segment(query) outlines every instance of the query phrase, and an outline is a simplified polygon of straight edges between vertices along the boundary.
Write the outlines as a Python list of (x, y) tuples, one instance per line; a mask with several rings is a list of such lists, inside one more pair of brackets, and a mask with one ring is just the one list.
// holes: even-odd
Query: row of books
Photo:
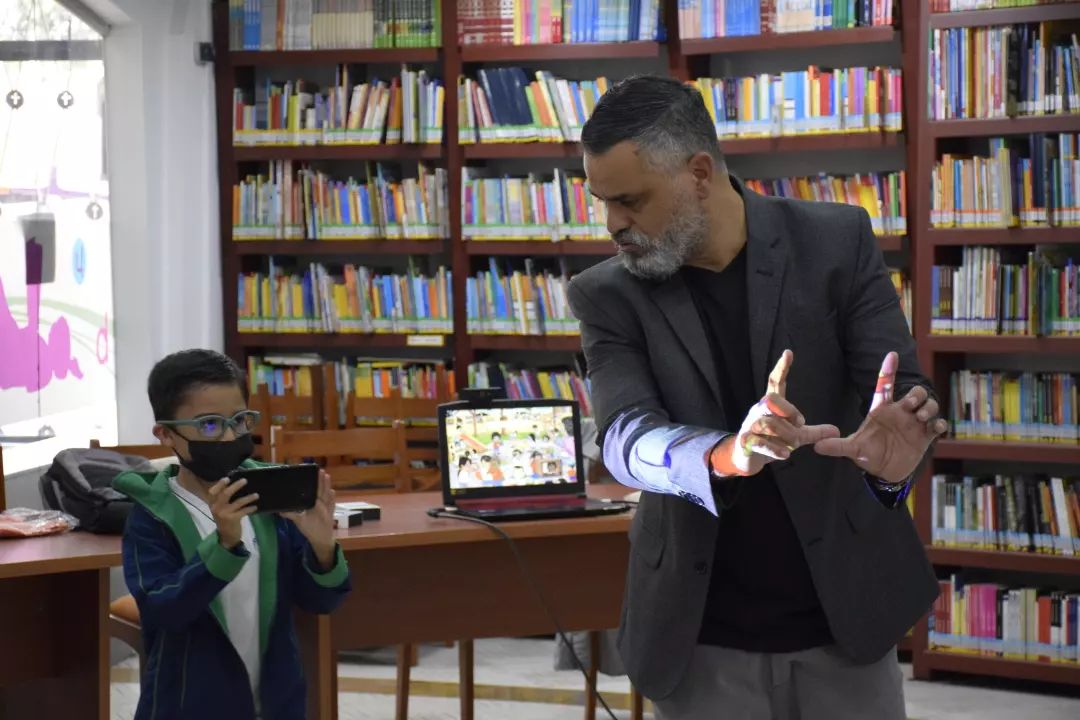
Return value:
[(1057, 33), (1053, 24), (1044, 22), (1006, 26), (935, 29), (930, 31), (928, 88), (929, 94), (928, 114), (931, 120), (990, 118), (1080, 112), (1080, 44), (1075, 33)]
[(1072, 556), (1080, 553), (1080, 479), (1031, 475), (966, 476), (939, 474), (932, 477), (932, 543), (936, 546), (1012, 552), (1029, 552)]
[(1077, 148), (1080, 135), (1067, 133), (1056, 135), (1040, 133), (1024, 137), (990, 138), (988, 156), (944, 154), (932, 172), (931, 223), (933, 227), (997, 227), (1080, 226), (1080, 155)]
[(660, 21), (661, 0), (458, 0), (458, 40), (460, 45), (523, 45), (557, 43), (614, 42), (663, 39)]
[(331, 273), (322, 263), (311, 263), (299, 269), (287, 269), (277, 265), (271, 256), (266, 272), (241, 273), (237, 278), (238, 332), (313, 333), (424, 333), (447, 334), (452, 332), (452, 308), (451, 271), (441, 266), (432, 277), (415, 271), (410, 258), (408, 271), (404, 273), (380, 273), (368, 267), (346, 264), (339, 273)]
[(931, 334), (1052, 336), (1076, 336), (1080, 331), (1080, 268), (1071, 258), (1052, 257), (1050, 249), (1038, 249), (1027, 252), (1024, 261), (1010, 263), (1002, 261), (1002, 249), (995, 247), (967, 246), (962, 248), (962, 261), (959, 266), (939, 265), (933, 267), (931, 275)]
[(887, 26), (893, 24), (894, 0), (680, 0), (678, 14), (680, 38), (709, 38), (812, 31), (870, 26)]
[(1077, 663), (1080, 658), (1080, 634), (1078, 630), (1078, 610), (1080, 606), (1080, 594), (1029, 587), (1011, 587), (995, 583), (969, 583), (957, 574), (939, 582), (940, 592), (930, 613), (928, 641), (931, 650), (1035, 662), (1060, 663)]
[(906, 174), (903, 170), (894, 172), (858, 174), (849, 176), (820, 174), (812, 177), (794, 177), (766, 180), (751, 179), (744, 181), (747, 187), (761, 194), (805, 200), (845, 203), (862, 207), (870, 217), (873, 230), (878, 235), (902, 235), (907, 232), (906, 213)]
[(507, 398), (515, 400), (550, 399), (577, 400), (583, 416), (592, 416), (589, 381), (580, 368), (536, 369), (516, 367), (505, 363), (477, 362), (469, 365), (467, 370), (469, 387), (480, 388), (504, 388)]
[(900, 131), (902, 126), (902, 71), (896, 68), (878, 67), (862, 67), (826, 69), (811, 66), (806, 70), (743, 77), (699, 78), (694, 83), (701, 93), (720, 138), (754, 137), (822, 133), (886, 131)]
[(905, 272), (897, 269), (890, 269), (889, 274), (895, 288), (908, 326), (909, 332), (912, 331), (912, 296), (910, 279)]
[(567, 298), (567, 288), (570, 276), (562, 262), (559, 273), (536, 269), (531, 259), (524, 260), (524, 271), (508, 267), (502, 271), (496, 258), (489, 258), (489, 268), (466, 280), (466, 304), (467, 332), (471, 334), (564, 335), (578, 335), (580, 326), (571, 312)]
[(531, 173), (524, 178), (516, 177), (488, 178), (482, 176), (488, 169), (467, 167), (462, 169), (462, 235), (467, 240), (570, 240), (608, 239), (606, 206), (590, 193), (586, 179), (556, 168), (550, 181)]
[(979, 10), (1024, 7), (1054, 4), (1065, 2), (1072, 2), (1076, 0), (929, 0), (930, 11), (934, 13), (961, 12)]
[(394, 170), (382, 164), (365, 164), (365, 174), (358, 180), (350, 175), (346, 180), (334, 179), (327, 173), (302, 165), (295, 169), (292, 161), (270, 161), (267, 174), (249, 175), (233, 187), (233, 240), (443, 239), (449, 236), (447, 172), (444, 168), (431, 168), (423, 163), (418, 164), (417, 177), (394, 179)]
[(437, 47), (441, 45), (441, 0), (229, 0), (229, 46), (231, 50), (255, 51), (403, 47)]
[(953, 372), (950, 377), (950, 420), (954, 435), (962, 439), (994, 440), (1075, 444), (1080, 443), (1080, 403), (1078, 399), (1078, 377), (1066, 372), (1020, 372), (976, 371), (964, 369)]
[(532, 81), (521, 67), (479, 69), (476, 80), (460, 77), (458, 84), (459, 141), (463, 144), (498, 142), (580, 142), (581, 130), (600, 98), (608, 89), (607, 78), (577, 81), (561, 79), (546, 71), (535, 71)]
[(337, 66), (333, 85), (322, 92), (316, 83), (304, 80), (276, 82), (267, 77), (260, 89), (252, 93), (242, 88), (233, 88), (233, 144), (237, 146), (353, 144), (441, 143), (443, 133), (445, 89), (440, 79), (429, 77), (426, 70), (413, 70), (403, 65), (399, 74), (388, 81), (376, 79), (355, 85), (351, 85), (347, 66)]

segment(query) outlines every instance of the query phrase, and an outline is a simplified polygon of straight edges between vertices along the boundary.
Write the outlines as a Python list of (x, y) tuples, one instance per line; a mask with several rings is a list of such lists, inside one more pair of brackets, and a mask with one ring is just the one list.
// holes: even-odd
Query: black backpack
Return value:
[(78, 519), (80, 529), (103, 534), (121, 534), (133, 504), (127, 496), (113, 489), (112, 482), (117, 475), (127, 471), (154, 472), (154, 467), (143, 457), (122, 454), (106, 449), (66, 449), (57, 454), (51, 466), (40, 478), (40, 491), (45, 508), (64, 512)]

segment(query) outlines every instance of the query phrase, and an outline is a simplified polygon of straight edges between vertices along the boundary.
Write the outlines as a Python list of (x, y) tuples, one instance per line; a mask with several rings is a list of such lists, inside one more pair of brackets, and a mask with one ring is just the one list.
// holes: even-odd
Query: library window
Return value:
[(47, 465), (60, 448), (86, 446), (91, 438), (115, 441), (116, 412), (109, 190), (104, 137), (105, 83), (102, 34), (54, 0), (10, 0), (0, 4), (0, 435), (6, 473)]

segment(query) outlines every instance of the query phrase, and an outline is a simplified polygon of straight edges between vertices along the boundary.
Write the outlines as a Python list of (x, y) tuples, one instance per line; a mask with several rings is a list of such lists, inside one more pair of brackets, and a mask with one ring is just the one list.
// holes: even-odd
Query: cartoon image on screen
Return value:
[(558, 484), (572, 484), (577, 481), (576, 448), (573, 432), (572, 410), (565, 406), (456, 409), (448, 412), (445, 419), (451, 491), (481, 488)]

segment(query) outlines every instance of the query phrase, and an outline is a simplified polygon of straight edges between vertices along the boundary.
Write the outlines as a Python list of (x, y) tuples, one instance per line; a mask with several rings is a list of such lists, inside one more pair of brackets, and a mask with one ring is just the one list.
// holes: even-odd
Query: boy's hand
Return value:
[(318, 492), (316, 502), (313, 508), (300, 512), (282, 513), (282, 517), (292, 521), (309, 542), (322, 570), (329, 571), (333, 564), (336, 543), (334, 537), (334, 523), (335, 493), (332, 487), (330, 477), (324, 470), (320, 470)]
[(230, 484), (229, 478), (223, 478), (209, 489), (211, 511), (217, 526), (220, 544), (228, 550), (235, 548), (242, 540), (242, 519), (256, 512), (257, 492), (244, 496), (234, 502), (231, 498), (248, 483), (244, 478)]

